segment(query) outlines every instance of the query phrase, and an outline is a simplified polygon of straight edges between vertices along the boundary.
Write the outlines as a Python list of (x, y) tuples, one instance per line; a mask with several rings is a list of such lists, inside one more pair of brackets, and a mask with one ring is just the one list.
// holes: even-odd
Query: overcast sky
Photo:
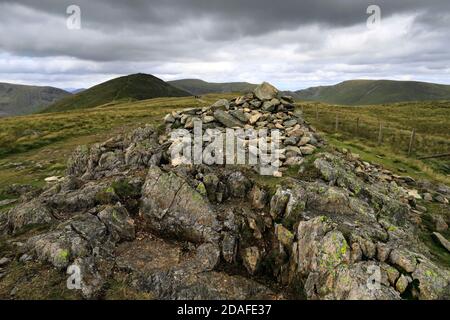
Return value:
[[(165, 80), (188, 78), (200, 78), (210, 82), (245, 81), (256, 83), (268, 81), (283, 89), (298, 89), (319, 85), (334, 84), (344, 80), (365, 78), (378, 79), (416, 80), (450, 84), (450, 0), (444, 0), (277, 0), (119, 0), (18, 0), (10, 1), (0, 0), (0, 82), (8, 82), (39, 85), (50, 85), (63, 88), (85, 88), (120, 75), (140, 72), (153, 74)], [(67, 29), (67, 6), (77, 4), (81, 10), (81, 30)], [(381, 22), (372, 28), (367, 27), (367, 7), (372, 4), (381, 8)]]

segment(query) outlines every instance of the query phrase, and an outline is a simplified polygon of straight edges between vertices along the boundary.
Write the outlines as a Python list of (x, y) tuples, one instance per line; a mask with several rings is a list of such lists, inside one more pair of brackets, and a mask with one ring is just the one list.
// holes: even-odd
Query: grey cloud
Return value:
[[(450, 0), (425, 1), (419, 0), (379, 0), (375, 1), (357, 0), (278, 0), (177, 0), (129, 1), (89, 0), (24, 0), (0, 1), (0, 78), (4, 80), (32, 78), (36, 81), (67, 82), (72, 78), (76, 84), (92, 77), (92, 81), (133, 72), (147, 72), (171, 78), (199, 76), (214, 81), (246, 80), (251, 81), (273, 80), (287, 86), (298, 86), (335, 81), (351, 77), (398, 77), (414, 75), (428, 79), (448, 79), (448, 68), (441, 68), (450, 64), (448, 25), (450, 17)], [(383, 21), (402, 16), (416, 17), (412, 27), (392, 40), (388, 34), (380, 39), (375, 39), (376, 48), (368, 46), (371, 41), (346, 37), (347, 33), (365, 33), (366, 9), (370, 3), (381, 6)], [(81, 6), (83, 29), (79, 31), (68, 31), (65, 26), (65, 9), (74, 2)], [(21, 66), (1, 62), (24, 58), (29, 59), (29, 64)], [(342, 43), (333, 43), (334, 36), (342, 37)], [(61, 59), (69, 57), (73, 63)]]

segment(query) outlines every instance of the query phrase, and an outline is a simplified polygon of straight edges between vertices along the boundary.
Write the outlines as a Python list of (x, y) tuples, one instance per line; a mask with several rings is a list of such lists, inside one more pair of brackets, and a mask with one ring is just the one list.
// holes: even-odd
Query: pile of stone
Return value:
[[(280, 96), (279, 91), (268, 83), (264, 82), (251, 93), (230, 100), (222, 99), (208, 107), (187, 109), (167, 114), (164, 120), (167, 126), (167, 136), (176, 129), (186, 129), (193, 133), (195, 121), (201, 121), (203, 134), (214, 136), (210, 129), (217, 129), (224, 132), (226, 128), (241, 129), (251, 129), (255, 130), (266, 129), (269, 137), (272, 130), (278, 130), (280, 134), (277, 166), (281, 169), (273, 175), (281, 176), (283, 171), (289, 166), (302, 164), (305, 156), (313, 154), (322, 141), (314, 129), (305, 122), (301, 112), (295, 109), (293, 98), (289, 96)], [(172, 146), (181, 143), (180, 139), (171, 139)], [(181, 163), (173, 158), (171, 163), (176, 166)]]

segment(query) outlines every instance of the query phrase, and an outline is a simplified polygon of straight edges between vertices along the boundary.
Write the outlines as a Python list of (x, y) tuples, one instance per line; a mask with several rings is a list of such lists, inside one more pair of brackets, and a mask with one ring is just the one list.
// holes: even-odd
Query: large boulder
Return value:
[(271, 100), (277, 97), (278, 91), (275, 87), (268, 83), (267, 82), (263, 82), (263, 83), (256, 88), (255, 87), (254, 93), (257, 98), (261, 100)]
[(184, 180), (172, 172), (165, 172), (156, 166), (149, 169), (149, 171), (142, 192), (143, 196), (140, 212), (150, 230), (167, 235), (171, 235), (177, 238), (198, 243), (209, 241), (214, 241), (218, 238), (219, 225), (216, 214), (206, 199)]
[(36, 199), (29, 202), (24, 203), (17, 206), (10, 210), (8, 214), (8, 227), (10, 231), (14, 234), (18, 232), (22, 229), (27, 226), (31, 226), (42, 225), (51, 223), (54, 219), (51, 210), (38, 199)]
[(325, 274), (332, 271), (340, 265), (350, 263), (350, 248), (341, 232), (334, 230), (332, 225), (327, 218), (323, 217), (318, 217), (306, 222), (300, 222), (297, 232), (298, 243), (296, 247), (297, 248), (298, 268), (299, 273), (304, 274), (308, 274), (311, 272), (317, 272), (320, 274)]

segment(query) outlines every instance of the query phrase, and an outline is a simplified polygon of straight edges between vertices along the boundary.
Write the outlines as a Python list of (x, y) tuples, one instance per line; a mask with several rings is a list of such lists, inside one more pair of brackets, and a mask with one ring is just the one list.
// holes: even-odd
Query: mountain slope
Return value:
[(57, 102), (43, 111), (48, 112), (55, 112), (78, 109), (84, 109), (91, 108), (116, 101), (126, 100), (130, 101), (137, 100), (143, 100), (161, 97), (178, 97), (189, 96), (192, 94), (174, 87), (160, 79), (151, 75), (145, 74), (134, 74), (127, 76), (121, 77), (107, 81), (77, 94)]
[(315, 87), (295, 92), (295, 98), (299, 100), (312, 101), (319, 101), (333, 104), (356, 105), (365, 105), (391, 103), (409, 101), (444, 100), (450, 100), (450, 85), (443, 85), (430, 83), (410, 81), (372, 80), (352, 80), (343, 82), (333, 86), (327, 86)]
[(240, 92), (244, 93), (252, 91), (256, 88), (257, 85), (245, 82), (218, 83), (211, 83), (196, 79), (184, 79), (180, 80), (170, 81), (168, 83), (178, 88), (189, 92), (195, 95), (199, 95), (213, 93), (221, 93)]
[(0, 116), (9, 116), (30, 114), (41, 110), (53, 103), (67, 96), (71, 95), (70, 93), (63, 90), (51, 87), (28, 86), (5, 83), (0, 83)]

